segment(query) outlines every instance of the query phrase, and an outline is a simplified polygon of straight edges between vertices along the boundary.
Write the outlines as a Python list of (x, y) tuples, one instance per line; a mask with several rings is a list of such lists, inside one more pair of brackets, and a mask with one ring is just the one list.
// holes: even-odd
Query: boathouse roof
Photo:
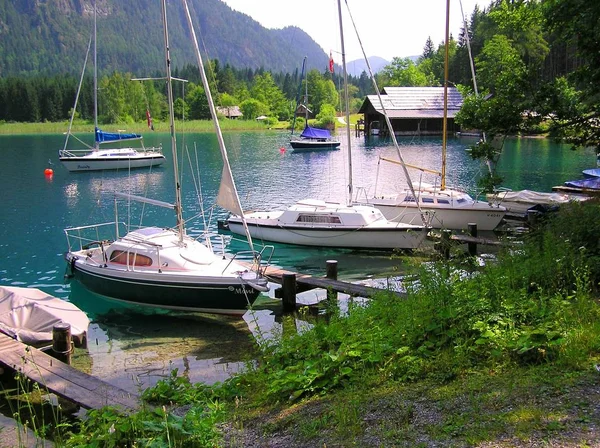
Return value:
[[(444, 94), (444, 87), (385, 87), (381, 92), (381, 99), (388, 115), (391, 119), (395, 118), (400, 119), (412, 119), (443, 118)], [(463, 102), (462, 94), (455, 87), (448, 87), (448, 118), (453, 118), (460, 109)], [(377, 95), (368, 95), (365, 99), (358, 113), (378, 113), (383, 115), (383, 110)]]

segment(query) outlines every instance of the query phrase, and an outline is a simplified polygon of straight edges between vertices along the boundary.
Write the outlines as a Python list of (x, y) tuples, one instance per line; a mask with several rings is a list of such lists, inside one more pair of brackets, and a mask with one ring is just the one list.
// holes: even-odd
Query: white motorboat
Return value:
[[(120, 236), (120, 225), (115, 215), (115, 222), (66, 229), (68, 252), (66, 256), (70, 275), (94, 293), (125, 303), (167, 309), (195, 311), (221, 314), (242, 315), (262, 291), (268, 291), (267, 281), (263, 274), (262, 253), (254, 252), (251, 239), (248, 233), (249, 250), (246, 254), (237, 254), (233, 257), (214, 252), (208, 234), (204, 243), (186, 235), (182, 209), (180, 181), (175, 181), (175, 204), (117, 192), (114, 196), (173, 209), (176, 216), (175, 229), (152, 226), (126, 230), (125, 236)], [(185, 4), (190, 28), (192, 32), (200, 71), (220, 146), (224, 164), (219, 195), (216, 202), (231, 211), (241, 210), (238, 194), (233, 180), (214, 105), (197, 44), (189, 13)], [(173, 158), (174, 179), (179, 179), (173, 105), (173, 94), (167, 26), (166, 0), (162, 0), (162, 18), (164, 26), (164, 35), (167, 88)], [(244, 255), (249, 262), (245, 263), (238, 260)]]
[[(269, 211), (245, 213), (244, 217), (253, 238), (282, 243), (312, 246), (386, 250), (419, 248), (426, 236), (426, 228), (421, 225), (410, 225), (388, 221), (379, 210), (372, 207), (359, 205), (351, 206), (344, 204), (311, 199), (298, 202), (283, 211)], [(232, 233), (243, 234), (241, 216), (228, 217), (227, 226)]]
[(347, 75), (342, 25), (341, 4), (338, 0), (345, 96), (347, 148), (348, 170), (348, 196), (345, 202), (326, 202), (321, 200), (307, 199), (299, 201), (284, 210), (260, 211), (229, 216), (226, 224), (233, 233), (242, 234), (242, 223), (244, 219), (253, 237), (269, 241), (310, 246), (320, 246), (363, 249), (413, 249), (418, 247), (426, 237), (428, 229), (424, 225), (393, 223), (384, 218), (380, 211), (372, 206), (359, 205), (351, 206), (352, 192), (352, 164)]
[[(115, 133), (105, 132), (98, 127), (97, 69), (96, 20), (96, 5), (94, 4), (93, 52), (94, 56), (94, 119), (95, 123), (94, 134), (94, 145), (83, 149), (68, 149), (68, 144), (71, 137), (81, 141), (72, 135), (71, 130), (78, 102), (79, 95), (83, 82), (92, 38), (88, 48), (81, 76), (63, 149), (59, 151), (59, 160), (68, 171), (91, 171), (100, 170), (131, 169), (158, 166), (166, 160), (162, 152), (162, 147), (144, 147), (142, 140), (142, 136), (137, 134), (119, 132)], [(138, 147), (128, 146), (133, 141), (139, 142)], [(126, 146), (113, 147), (120, 142), (125, 142)], [(114, 145), (112, 148), (101, 148), (106, 144)], [(150, 116), (147, 110), (148, 122), (150, 127)]]
[(0, 332), (26, 344), (38, 347), (50, 344), (53, 338), (52, 334), (54, 326), (58, 324), (69, 324), (71, 336), (76, 345), (84, 345), (90, 321), (85, 313), (70, 302), (55, 297), (35, 288), (0, 286)]

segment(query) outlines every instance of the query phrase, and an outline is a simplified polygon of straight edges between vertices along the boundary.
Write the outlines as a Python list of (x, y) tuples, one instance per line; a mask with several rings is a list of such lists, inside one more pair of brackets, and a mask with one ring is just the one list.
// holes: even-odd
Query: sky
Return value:
[[(427, 39), (430, 36), (436, 48), (445, 38), (446, 0), (342, 0), (342, 18), (344, 26), (344, 43), (347, 62), (363, 58), (357, 35), (360, 39), (367, 57), (379, 56), (389, 61), (394, 57), (404, 57), (421, 55)], [(328, 54), (331, 50), (336, 63), (341, 62), (341, 42), (339, 30), (337, 0), (222, 0), (233, 9), (248, 15), (268, 29), (281, 28), (294, 25), (302, 29), (316, 41)], [(482, 10), (490, 0), (452, 0), (450, 7), (450, 33), (457, 39), (463, 22), (461, 7), (468, 20), (477, 3)], [(354, 20), (357, 31), (356, 33), (349, 18), (347, 4)]]

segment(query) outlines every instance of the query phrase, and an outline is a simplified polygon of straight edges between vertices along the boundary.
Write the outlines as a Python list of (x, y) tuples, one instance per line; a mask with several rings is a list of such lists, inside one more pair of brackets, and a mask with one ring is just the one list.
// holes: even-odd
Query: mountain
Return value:
[[(347, 63), (347, 68), (348, 74), (359, 78), (363, 71), (368, 72), (367, 65), (364, 59), (360, 59), (348, 62)], [(378, 72), (383, 69), (387, 65), (391, 62), (379, 57), (373, 56), (368, 58), (369, 64), (374, 74)]]
[[(81, 69), (92, 30), (94, 0), (0, 0), (0, 77), (36, 74), (78, 73)], [(249, 16), (233, 10), (220, 0), (189, 0), (190, 9), (194, 20), (200, 47), (212, 59), (218, 59), (221, 65), (229, 64), (237, 68), (262, 68), (276, 72), (293, 72), (301, 67), (303, 58), (307, 55), (308, 67), (324, 71), (328, 66), (328, 55), (310, 36), (297, 27), (270, 30), (263, 27)], [(98, 68), (102, 74), (115, 71), (130, 72), (141, 76), (161, 72), (164, 64), (160, 2), (156, 0), (97, 0)], [(182, 4), (180, 0), (168, 0), (168, 18), (172, 60), (176, 68), (195, 61)]]

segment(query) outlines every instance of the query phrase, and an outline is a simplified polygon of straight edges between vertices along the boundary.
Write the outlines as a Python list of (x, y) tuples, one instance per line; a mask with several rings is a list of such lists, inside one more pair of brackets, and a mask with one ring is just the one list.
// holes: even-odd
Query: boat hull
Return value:
[(174, 275), (165, 273), (151, 272), (122, 271), (99, 266), (91, 266), (68, 255), (67, 260), (71, 270), (71, 277), (78, 281), (91, 292), (119, 302), (156, 308), (230, 315), (243, 315), (259, 295), (259, 291), (247, 285), (242, 284), (242, 279), (233, 277), (227, 278), (215, 276)]
[(340, 142), (334, 141), (327, 141), (323, 142), (306, 140), (307, 141), (297, 141), (295, 140), (290, 142), (291, 147), (296, 151), (319, 150), (324, 150), (339, 149), (340, 145)]
[[(339, 228), (292, 226), (282, 226), (274, 224), (260, 224), (247, 219), (248, 228), (252, 237), (256, 239), (282, 243), (307, 246), (386, 250), (403, 249), (414, 249), (420, 247), (427, 235), (426, 229), (405, 229), (392, 226), (385, 228), (353, 227)], [(244, 229), (240, 219), (232, 217), (228, 220), (229, 231), (244, 236)], [(363, 235), (357, 239), (357, 234)]]
[(66, 169), (72, 172), (85, 171), (114, 170), (119, 169), (128, 169), (152, 167), (161, 165), (166, 160), (163, 154), (154, 154), (134, 157), (117, 157), (113, 158), (101, 157), (60, 157), (60, 161)]
[[(432, 228), (439, 229), (468, 230), (468, 223), (476, 223), (478, 230), (487, 231), (494, 230), (501, 222), (506, 212), (504, 208), (500, 209), (497, 207), (485, 205), (481, 208), (470, 207), (460, 208), (429, 208), (421, 205), (421, 211), (431, 217), (430, 224)], [(410, 224), (421, 220), (419, 216), (418, 209), (414, 207), (390, 205), (371, 200), (369, 204), (379, 209), (387, 219), (394, 222), (398, 222)]]

